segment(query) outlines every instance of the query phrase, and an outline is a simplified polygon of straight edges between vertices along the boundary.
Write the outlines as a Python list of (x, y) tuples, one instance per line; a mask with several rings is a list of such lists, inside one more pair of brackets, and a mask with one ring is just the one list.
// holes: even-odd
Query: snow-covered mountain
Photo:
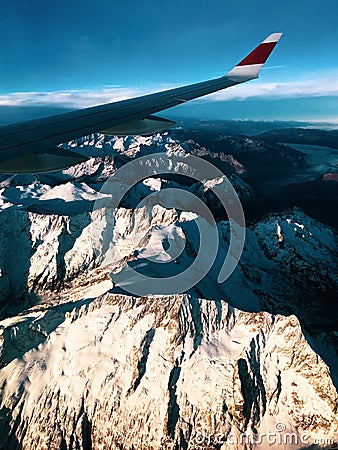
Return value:
[(92, 299), (93, 292), (84, 292), (76, 302), (70, 294), (66, 303), (38, 305), (21, 315), (2, 321), (2, 368), (0, 375), (2, 390), (1, 406), (2, 418), (1, 448), (47, 449), (54, 450), (65, 448), (98, 449), (229, 448), (229, 443), (239, 443), (233, 448), (253, 448), (252, 442), (257, 441), (255, 448), (265, 449), (275, 441), (273, 448), (293, 449), (307, 447), (313, 442), (333, 442), (338, 432), (336, 419), (337, 398), (327, 366), (306, 342), (296, 317), (242, 312), (223, 301), (215, 302), (185, 295), (136, 298), (108, 293)]
[[(183, 178), (157, 175), (158, 165), (153, 167), (154, 176), (137, 183), (127, 194), (117, 209), (110, 209), (105, 202), (109, 196), (102, 189), (103, 183), (118, 169), (136, 157), (163, 151), (172, 159), (172, 173), (176, 172), (175, 155), (185, 157), (190, 154), (208, 158), (228, 176), (244, 203), (254, 197), (254, 190), (241, 176), (247, 169), (232, 153), (210, 151), (192, 140), (181, 142), (166, 133), (150, 137), (112, 138), (96, 135), (68, 145), (93, 156), (89, 161), (66, 170), (48, 174), (2, 177), (0, 181), (0, 242), (1, 344), (0, 449), (119, 449), (268, 448), (267, 433), (275, 434), (274, 448), (305, 448), (316, 442), (322, 449), (337, 437), (337, 400), (338, 370), (336, 360), (337, 337), (333, 312), (338, 288), (338, 237), (335, 230), (311, 218), (298, 208), (269, 215), (247, 227), (244, 250), (239, 264), (231, 277), (221, 284), (216, 282), (229, 245), (229, 222), (219, 209), (213, 189), (226, 190), (225, 179), (188, 180), (189, 170)], [(186, 190), (208, 204), (216, 218), (220, 240), (216, 260), (208, 274), (184, 295), (160, 295), (156, 292), (147, 292), (139, 297), (130, 295), (127, 288), (131, 281), (127, 267), (157, 277), (183, 271), (193, 263), (199, 251), (199, 243), (194, 226), (196, 215), (177, 202), (175, 207), (138, 203), (146, 196), (183, 185)], [(265, 152), (263, 143), (250, 138), (231, 138), (239, 153), (248, 154), (250, 147), (257, 153)], [(299, 155), (280, 145), (276, 151), (289, 167), (300, 163)], [(168, 263), (175, 248), (168, 244), (185, 242), (185, 249), (175, 260)]]

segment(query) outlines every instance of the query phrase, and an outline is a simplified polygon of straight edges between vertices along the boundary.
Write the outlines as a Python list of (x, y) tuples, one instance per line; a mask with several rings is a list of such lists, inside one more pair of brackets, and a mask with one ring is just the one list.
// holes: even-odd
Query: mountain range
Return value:
[[(91, 157), (86, 163), (42, 175), (0, 175), (0, 356), (0, 449), (174, 449), (279, 448), (284, 449), (331, 448), (337, 437), (338, 380), (336, 299), (338, 290), (337, 188), (336, 178), (338, 157), (336, 132), (301, 128), (281, 129), (250, 135), (231, 133), (230, 124), (204, 123), (179, 123), (169, 132), (143, 137), (112, 137), (96, 134), (63, 145)], [(170, 189), (183, 189), (207, 204), (214, 218), (220, 240), (215, 260), (207, 274), (187, 291), (167, 293), (145, 291), (142, 295), (131, 294), (128, 268), (156, 278), (185, 271), (193, 264), (201, 248), (195, 227), (197, 214), (185, 208), (178, 196), (171, 207), (143, 200)], [(191, 156), (200, 157), (217, 167), (232, 183), (241, 201), (247, 222), (245, 246), (234, 274), (221, 284), (217, 280), (230, 243), (228, 217), (215, 192), (228, 192), (225, 178), (193, 180), (188, 165)], [(171, 173), (159, 174), (160, 156), (149, 166), (153, 175), (132, 185), (117, 208), (111, 210), (104, 186), (113, 174), (132, 160), (158, 152), (171, 161)], [(184, 251), (174, 260), (170, 258), (174, 242), (184, 241)], [(110, 240), (94, 239), (96, 229), (109, 233)], [(177, 176), (178, 158), (188, 161), (181, 174)], [(197, 218), (207, 226), (206, 218)]]

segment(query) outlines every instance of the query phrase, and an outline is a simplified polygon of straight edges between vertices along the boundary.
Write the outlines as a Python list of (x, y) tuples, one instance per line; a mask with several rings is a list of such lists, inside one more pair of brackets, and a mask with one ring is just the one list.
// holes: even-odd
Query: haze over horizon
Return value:
[(90, 106), (200, 81), (223, 75), (270, 33), (282, 31), (284, 35), (258, 79), (206, 97), (164, 112), (163, 116), (182, 116), (216, 119), (301, 120), (338, 122), (338, 64), (335, 58), (338, 35), (336, 20), (338, 9), (336, 1), (330, 0), (307, 2), (286, 0), (283, 4), (264, 0), (254, 3), (244, 0), (231, 4), (215, 0), (206, 6), (204, 2), (187, 0), (183, 5), (174, 1), (164, 6), (150, 0), (138, 4), (130, 1), (118, 2), (99, 0), (94, 5), (86, 0), (82, 2), (61, 0), (58, 4), (48, 4), (39, 0), (33, 4), (24, 0), (4, 1), (0, 7), (2, 26), (0, 30), (1, 47), (0, 62), (0, 106), (45, 106), (75, 108)]

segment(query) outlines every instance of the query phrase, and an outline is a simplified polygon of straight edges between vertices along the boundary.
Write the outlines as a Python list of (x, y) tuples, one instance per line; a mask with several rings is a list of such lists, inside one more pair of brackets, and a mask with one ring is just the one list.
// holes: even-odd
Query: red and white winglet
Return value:
[(258, 46), (248, 55), (236, 66), (229, 72), (225, 76), (231, 79), (238, 82), (247, 81), (251, 79), (257, 78), (260, 71), (266, 61), (283, 34), (281, 33), (274, 33), (270, 35)]

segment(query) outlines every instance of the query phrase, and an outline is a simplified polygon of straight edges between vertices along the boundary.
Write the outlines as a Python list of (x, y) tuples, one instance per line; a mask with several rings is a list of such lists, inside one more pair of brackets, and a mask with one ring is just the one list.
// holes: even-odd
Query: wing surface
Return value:
[[(86, 158), (73, 152), (62, 151), (59, 156), (57, 145), (96, 132), (119, 133), (126, 129), (130, 135), (137, 134), (141, 130), (152, 132), (165, 127), (165, 121), (152, 115), (158, 112), (180, 104), (258, 77), (259, 72), (282, 35), (281, 33), (274, 33), (267, 38), (236, 66), (224, 76), (215, 79), (125, 100), (65, 113), (8, 125), (0, 127), (0, 172), (8, 173), (27, 172), (31, 173), (59, 169), (82, 161)], [(35, 155), (45, 155), (43, 158)], [(31, 159), (31, 164), (26, 162)]]

